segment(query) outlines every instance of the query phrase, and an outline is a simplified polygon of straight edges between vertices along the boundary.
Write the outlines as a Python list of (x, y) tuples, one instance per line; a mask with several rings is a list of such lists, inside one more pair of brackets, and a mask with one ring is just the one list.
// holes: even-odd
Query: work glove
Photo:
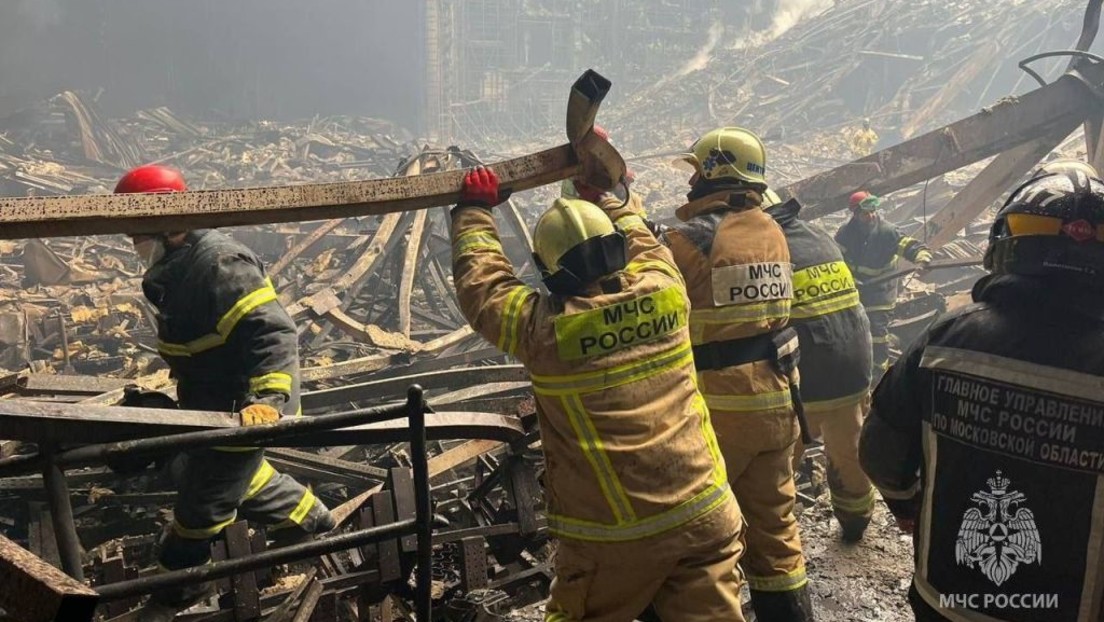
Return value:
[(489, 209), (502, 203), (507, 197), (500, 196), (499, 181), (497, 176), (493, 170), (483, 166), (479, 166), (469, 171), (464, 177), (458, 207), (478, 207)]
[(268, 424), (277, 422), (280, 418), (280, 412), (272, 406), (265, 404), (255, 404), (244, 407), (240, 412), (242, 426), (248, 426)]

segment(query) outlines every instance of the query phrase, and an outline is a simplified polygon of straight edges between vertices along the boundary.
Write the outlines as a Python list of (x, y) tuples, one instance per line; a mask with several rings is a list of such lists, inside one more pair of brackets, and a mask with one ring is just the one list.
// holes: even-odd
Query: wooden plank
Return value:
[[(0, 239), (6, 239), (183, 230), (287, 222), (324, 220), (386, 214), (454, 204), (459, 200), (464, 171), (451, 171), (413, 177), (275, 187), (184, 192), (180, 193), (29, 197), (0, 197)], [(491, 165), (504, 188), (516, 192), (541, 186), (575, 176), (582, 171), (572, 145), (565, 145)]]
[(16, 440), (53, 441), (83, 444), (124, 440), (207, 429), (236, 427), (240, 424), (234, 414), (199, 411), (55, 403), (24, 400), (0, 400), (0, 427), (7, 438)]
[(98, 600), (96, 592), (71, 578), (0, 534), (0, 607), (10, 617), (21, 622), (51, 622), (59, 619), (68, 622), (91, 622)]
[(471, 461), (486, 453), (496, 450), (504, 444), (498, 441), (480, 439), (465, 442), (428, 460), (428, 468), (431, 480)]
[(1072, 123), (1068, 129), (1029, 142), (1009, 150), (998, 156), (980, 173), (952, 198), (950, 202), (930, 219), (928, 225), (929, 233), (928, 244), (930, 248), (937, 249), (955, 238), (958, 232), (968, 225), (1034, 167), (1048, 153), (1064, 139), (1076, 124)]
[[(249, 622), (257, 619), (260, 615), (260, 598), (255, 574), (251, 571), (231, 576), (233, 607), (236, 622)], [(234, 559), (251, 556), (252, 550), (249, 535), (248, 523), (244, 521), (237, 521), (226, 528), (223, 533), (227, 544), (227, 558)]]
[[(782, 198), (797, 197), (804, 206), (802, 217), (809, 220), (846, 208), (848, 195), (860, 187), (880, 196), (995, 155), (1035, 139), (1057, 133), (1084, 120), (1096, 107), (1096, 99), (1087, 86), (1072, 76), (1066, 75), (1050, 84), (1018, 97), (1006, 99), (967, 118), (852, 162), (779, 189)], [(1085, 76), (1092, 84), (1104, 84), (1104, 66), (1091, 65), (1081, 68)]]
[(399, 332), (409, 338), (411, 327), (411, 311), (410, 307), (414, 276), (418, 270), (417, 261), (425, 228), (427, 214), (424, 210), (416, 214), (407, 240), (403, 263), (403, 269), (400, 278), (398, 302)]

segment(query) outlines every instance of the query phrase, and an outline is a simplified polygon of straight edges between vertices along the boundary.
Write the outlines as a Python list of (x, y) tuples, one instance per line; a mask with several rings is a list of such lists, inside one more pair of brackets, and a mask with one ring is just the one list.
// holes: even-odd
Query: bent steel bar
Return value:
[(374, 527), (313, 541), (271, 550), (245, 557), (221, 561), (195, 567), (147, 576), (142, 578), (99, 586), (95, 589), (103, 602), (147, 594), (154, 590), (170, 587), (192, 585), (249, 571), (352, 548), (366, 544), (416, 533), (417, 519), (406, 519), (380, 527)]

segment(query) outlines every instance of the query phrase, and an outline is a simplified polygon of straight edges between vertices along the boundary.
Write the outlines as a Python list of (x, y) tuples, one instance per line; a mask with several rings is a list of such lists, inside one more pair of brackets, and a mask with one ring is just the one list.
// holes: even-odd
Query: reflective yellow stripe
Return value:
[(596, 475), (604, 496), (612, 511), (617, 524), (635, 521), (636, 517), (627, 495), (616, 474), (603, 445), (600, 435), (590, 419), (578, 395), (566, 395), (561, 398), (561, 402), (578, 439), (580, 446)]
[(883, 498), (891, 500), (912, 500), (920, 491), (921, 483), (918, 478), (911, 487), (904, 489), (893, 489), (882, 486), (878, 486), (878, 491)]
[(811, 401), (803, 400), (804, 408), (807, 413), (825, 412), (835, 410), (850, 405), (861, 403), (865, 398), (868, 393), (868, 389), (864, 389), (856, 393), (838, 398), (825, 400)]
[(183, 526), (174, 520), (172, 527), (174, 533), (178, 536), (185, 539), (200, 540), (204, 540), (212, 538), (216, 536), (224, 529), (236, 520), (236, 513), (228, 519), (205, 528), (188, 528)]
[(857, 290), (843, 295), (804, 304), (793, 304), (790, 313), (790, 319), (806, 319), (823, 316), (856, 307), (860, 304), (860, 298)]
[(889, 337), (872, 337), (871, 340), (872, 344), (885, 344), (889, 343)]
[(715, 430), (711, 423), (711, 415), (704, 398), (697, 389), (697, 379), (694, 375), (695, 395), (693, 399), (693, 406), (698, 412), (701, 419), (701, 432), (708, 448), (714, 465), (714, 484), (719, 486), (726, 485), (728, 481), (725, 462), (723, 460)]
[(514, 287), (507, 297), (500, 332), (500, 337), (497, 345), (498, 349), (512, 356), (516, 351), (518, 343), (520, 328), (521, 311), (525, 302), (529, 295), (535, 293), (533, 289), (527, 286), (521, 285)]
[(895, 302), (884, 305), (870, 306), (864, 306), (867, 312), (877, 312), (890, 311), (894, 310), (896, 305)]
[(285, 393), (290, 395), (291, 391), (293, 378), (290, 374), (283, 372), (272, 372), (263, 375), (251, 378), (249, 390), (252, 393), (258, 393), (266, 391), (276, 391)]
[(243, 499), (250, 499), (256, 496), (269, 482), (275, 476), (276, 471), (267, 460), (262, 460), (261, 465), (252, 477), (249, 487)]
[(760, 412), (768, 410), (787, 408), (792, 408), (791, 392), (787, 389), (780, 391), (768, 392), (751, 395), (723, 395), (705, 394), (704, 398), (710, 410), (718, 410), (728, 412)]
[(618, 525), (613, 525), (581, 520), (559, 515), (548, 514), (548, 530), (555, 535), (589, 541), (618, 541), (635, 540), (664, 532), (682, 525), (718, 507), (731, 496), (727, 483), (719, 485), (714, 483), (693, 498), (667, 511), (642, 519)]
[(799, 568), (784, 575), (768, 577), (759, 577), (748, 574), (746, 577), (749, 589), (768, 592), (785, 592), (799, 589), (807, 584), (806, 572), (804, 568)]
[(888, 264), (880, 268), (874, 268), (863, 266), (854, 266), (853, 269), (855, 273), (867, 277), (876, 277), (887, 274), (896, 268), (898, 263), (897, 257), (895, 255)]
[(669, 370), (690, 365), (693, 361), (692, 349), (689, 343), (682, 343), (677, 346), (647, 359), (615, 367), (580, 374), (551, 376), (531, 375), (532, 384), (535, 392), (543, 395), (558, 396), (577, 392), (584, 394), (590, 392), (612, 388), (647, 378)]
[(287, 520), (296, 525), (301, 525), (304, 520), (316, 501), (316, 497), (308, 487), (304, 492), (303, 496), (297, 505), (290, 514)]
[(547, 612), (543, 622), (579, 622), (573, 617), (566, 613), (560, 612)]
[(627, 265), (625, 269), (627, 272), (636, 274), (645, 271), (657, 271), (662, 272), (675, 279), (682, 282), (682, 276), (677, 268), (665, 262), (657, 260), (634, 260)]
[(865, 495), (855, 498), (850, 498), (832, 493), (831, 498), (831, 505), (835, 508), (848, 513), (861, 514), (865, 513), (873, 508), (875, 500), (874, 488), (870, 488)]
[(897, 254), (903, 254), (908, 246), (915, 243), (919, 243), (916, 239), (909, 236), (904, 236), (898, 241), (897, 250)]
[(158, 350), (163, 354), (173, 356), (189, 356), (223, 345), (237, 324), (241, 319), (260, 306), (277, 300), (277, 295), (270, 278), (265, 278), (265, 285), (244, 296), (235, 303), (231, 309), (224, 314), (216, 324), (215, 333), (208, 334), (184, 344), (178, 344), (161, 341), (158, 342)]
[(695, 309), (690, 312), (691, 324), (727, 324), (739, 322), (752, 322), (788, 318), (791, 306), (790, 300), (776, 300), (766, 302), (734, 305), (712, 308)]
[(561, 361), (568, 361), (595, 357), (663, 338), (686, 327), (686, 300), (680, 287), (671, 286), (661, 290), (617, 303), (575, 313), (560, 315), (553, 319), (558, 356)]
[(639, 215), (634, 214), (630, 214), (618, 218), (614, 223), (615, 227), (623, 230), (640, 229), (647, 229), (647, 227), (643, 220)]
[(483, 230), (473, 230), (465, 232), (458, 236), (453, 242), (453, 257), (455, 258), (460, 255), (476, 250), (484, 249), (502, 252), (502, 244), (494, 233)]

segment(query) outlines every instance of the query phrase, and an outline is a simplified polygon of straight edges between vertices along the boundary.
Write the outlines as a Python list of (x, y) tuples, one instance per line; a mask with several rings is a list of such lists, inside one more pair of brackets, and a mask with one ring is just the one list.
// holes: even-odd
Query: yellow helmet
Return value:
[(746, 183), (766, 185), (765, 173), (766, 157), (765, 148), (760, 138), (751, 131), (737, 127), (724, 127), (705, 134), (691, 146), (690, 151), (681, 155), (678, 161), (689, 163), (702, 179), (709, 181), (729, 180)]
[(562, 295), (575, 295), (581, 293), (584, 286), (603, 276), (623, 269), (626, 263), (625, 236), (617, 230), (604, 211), (596, 205), (585, 200), (570, 198), (559, 198), (540, 217), (534, 229), (534, 257), (547, 287), (551, 292)]
[(1052, 161), (1038, 168), (1032, 176), (1032, 178), (1037, 178), (1045, 175), (1056, 174), (1064, 174), (1080, 172), (1089, 178), (1099, 179), (1100, 175), (1092, 165), (1080, 160), (1069, 158), (1065, 158)]

